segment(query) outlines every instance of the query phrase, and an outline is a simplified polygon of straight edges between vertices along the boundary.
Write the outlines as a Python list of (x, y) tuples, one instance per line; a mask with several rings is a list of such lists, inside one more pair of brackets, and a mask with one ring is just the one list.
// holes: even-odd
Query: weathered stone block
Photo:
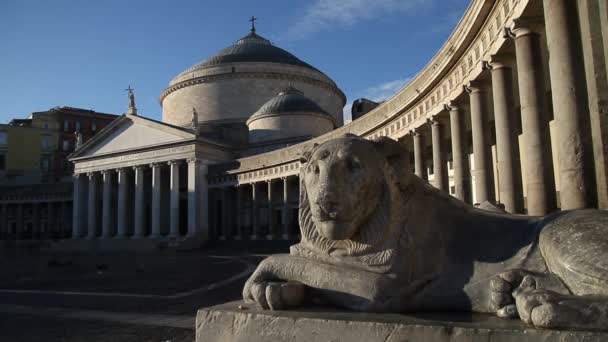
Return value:
[(196, 342), (232, 341), (245, 341), (249, 342), (266, 341), (280, 342), (285, 341), (349, 341), (383, 342), (398, 341), (459, 341), (474, 342), (479, 341), (490, 342), (515, 341), (519, 342), (580, 341), (592, 342), (608, 340), (608, 333), (585, 331), (535, 329), (516, 319), (501, 319), (491, 315), (458, 313), (426, 314), (405, 315), (401, 314), (380, 314), (337, 311), (323, 308), (304, 308), (297, 311), (278, 311), (260, 310), (254, 306), (238, 301), (198, 310), (196, 321)]

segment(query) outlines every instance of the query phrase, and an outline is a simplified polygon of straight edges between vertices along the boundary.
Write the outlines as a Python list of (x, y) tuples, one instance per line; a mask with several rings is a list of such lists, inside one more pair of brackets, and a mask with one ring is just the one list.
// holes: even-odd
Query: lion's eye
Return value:
[(357, 171), (361, 169), (361, 166), (358, 161), (352, 158), (348, 158), (345, 160), (347, 169), (352, 172), (355, 171)]
[(308, 168), (308, 172), (311, 173), (318, 174), (319, 172), (319, 168), (317, 164), (315, 163), (311, 163)]

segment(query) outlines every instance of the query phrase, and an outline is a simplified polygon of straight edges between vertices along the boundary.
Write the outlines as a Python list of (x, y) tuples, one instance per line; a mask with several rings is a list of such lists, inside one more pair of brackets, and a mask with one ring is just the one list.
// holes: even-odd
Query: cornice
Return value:
[(201, 76), (188, 80), (177, 83), (164, 89), (161, 93), (159, 100), (162, 107), (162, 102), (166, 96), (180, 89), (188, 87), (193, 85), (229, 79), (255, 79), (277, 79), (303, 82), (324, 88), (333, 92), (341, 98), (344, 103), (346, 103), (346, 96), (338, 87), (330, 83), (301, 75), (288, 74), (276, 72), (234, 72), (232, 73), (225, 73)]

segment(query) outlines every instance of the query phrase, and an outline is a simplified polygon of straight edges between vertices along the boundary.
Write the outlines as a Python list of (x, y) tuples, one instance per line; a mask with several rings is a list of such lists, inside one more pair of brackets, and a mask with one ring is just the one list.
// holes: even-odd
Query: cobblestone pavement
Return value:
[(235, 242), (186, 252), (164, 251), (157, 254), (140, 254), (118, 253), (98, 255), (37, 253), (2, 255), (0, 265), (0, 341), (43, 341), (47, 342), (64, 341), (192, 341), (194, 337), (194, 320), (197, 309), (239, 299), (244, 281), (266, 254), (288, 252), (289, 243), (259, 243)]

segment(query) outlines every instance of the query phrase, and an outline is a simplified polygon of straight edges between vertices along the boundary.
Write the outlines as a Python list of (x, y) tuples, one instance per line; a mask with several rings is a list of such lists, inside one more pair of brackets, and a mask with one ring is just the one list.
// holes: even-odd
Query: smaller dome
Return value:
[(304, 93), (293, 87), (289, 87), (279, 92), (279, 94), (268, 101), (257, 111), (253, 115), (250, 120), (256, 117), (271, 114), (278, 114), (290, 112), (305, 112), (322, 114), (331, 116), (326, 112), (314, 101), (304, 96)]
[(250, 143), (257, 143), (287, 139), (308, 139), (328, 132), (335, 128), (335, 121), (333, 117), (322, 109), (317, 103), (307, 97), (299, 90), (292, 87), (288, 87), (268, 101), (247, 120), (247, 124), (249, 131), (249, 139)]

